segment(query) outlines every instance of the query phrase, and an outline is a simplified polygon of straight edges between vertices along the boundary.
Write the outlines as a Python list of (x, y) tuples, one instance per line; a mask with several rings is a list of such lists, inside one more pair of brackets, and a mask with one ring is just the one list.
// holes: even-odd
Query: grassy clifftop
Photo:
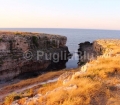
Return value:
[[(95, 59), (86, 64), (81, 68), (79, 68), (79, 71), (75, 73), (70, 73), (68, 72), (60, 76), (59, 80), (55, 83), (51, 84), (47, 84), (39, 89), (36, 95), (30, 98), (25, 97), (13, 103), (12, 105), (16, 105), (15, 104), (18, 103), (17, 105), (120, 105), (120, 57), (119, 52), (120, 54), (120, 49), (118, 44), (116, 44), (115, 45), (116, 41), (114, 40), (111, 45), (111, 41), (106, 40), (107, 42), (103, 43), (105, 40), (98, 40), (100, 41), (96, 41), (96, 45), (94, 47), (97, 49), (94, 51), (101, 51), (103, 47), (104, 49), (105, 47), (105, 51), (109, 51), (106, 49), (111, 49), (112, 53), (108, 56), (104, 56), (104, 55), (106, 52), (103, 53), (103, 55), (99, 56)], [(110, 43), (111, 47), (107, 47)], [(120, 42), (120, 40), (117, 41)], [(114, 57), (113, 55), (114, 53)]]
[(100, 40), (98, 40), (94, 41), (94, 43), (93, 47), (96, 52), (103, 55), (109, 55), (110, 54), (115, 56), (116, 54), (120, 52), (120, 48), (119, 50), (120, 46), (120, 40), (118, 39), (103, 39), (105, 40), (102, 39)]

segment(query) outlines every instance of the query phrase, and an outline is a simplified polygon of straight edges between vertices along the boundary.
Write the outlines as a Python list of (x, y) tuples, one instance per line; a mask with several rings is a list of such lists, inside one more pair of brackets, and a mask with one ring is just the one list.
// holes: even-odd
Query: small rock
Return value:
[(63, 82), (63, 86), (64, 85), (69, 82), (69, 79), (65, 79)]
[(19, 105), (18, 102), (18, 100), (14, 101), (11, 105)]
[(77, 89), (79, 87), (76, 85), (70, 85), (69, 87), (65, 87), (64, 90), (68, 90)]
[(38, 98), (42, 96), (42, 94), (38, 94), (34, 96), (34, 98)]
[(83, 73), (80, 71), (78, 72), (77, 72), (72, 76), (72, 80), (81, 75)]
[(116, 86), (119, 90), (120, 88), (120, 84), (117, 84)]
[(67, 72), (63, 74), (57, 79), (60, 81), (62, 81), (66, 79), (71, 79), (71, 78), (74, 73), (72, 72)]

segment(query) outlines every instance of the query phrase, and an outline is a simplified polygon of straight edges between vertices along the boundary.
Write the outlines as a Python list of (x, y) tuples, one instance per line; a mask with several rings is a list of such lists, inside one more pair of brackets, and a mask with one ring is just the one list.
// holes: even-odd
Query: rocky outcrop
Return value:
[(79, 56), (79, 65), (82, 65), (91, 60), (95, 58), (96, 56), (96, 54), (94, 50), (93, 49), (93, 43), (91, 43), (87, 41), (83, 43), (80, 43), (79, 46), (78, 52)]
[(91, 43), (87, 41), (83, 43), (80, 43), (79, 46), (78, 52), (80, 60), (79, 59), (79, 64), (82, 65), (89, 61), (90, 61), (97, 58), (97, 56), (105, 57), (114, 56), (120, 55), (119, 46), (120, 48), (120, 40), (118, 39), (99, 39), (101, 40), (97, 40), (92, 43)]
[(94, 44), (92, 43), (88, 42), (90, 41), (85, 41), (87, 42), (81, 43), (79, 45), (79, 49), (78, 50), (82, 52), (84, 52), (88, 47), (88, 49), (92, 47), (91, 46)]
[(0, 81), (5, 80), (9, 80), (19, 75), (20, 74), (27, 72), (32, 72), (41, 70), (45, 70), (52, 62), (58, 63), (61, 60), (67, 60), (67, 56), (69, 52), (67, 47), (66, 44), (67, 39), (65, 36), (53, 35), (46, 34), (42, 33), (37, 33), (19, 32), (0, 32)]

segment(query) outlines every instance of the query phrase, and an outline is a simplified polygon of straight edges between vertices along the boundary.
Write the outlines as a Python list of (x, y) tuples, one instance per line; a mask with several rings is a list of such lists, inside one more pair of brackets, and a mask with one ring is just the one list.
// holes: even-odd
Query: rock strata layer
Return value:
[(27, 72), (32, 72), (41, 70), (45, 70), (51, 63), (52, 62), (58, 63), (60, 60), (67, 60), (67, 56), (69, 52), (67, 47), (66, 44), (67, 38), (64, 36), (57, 35), (53, 35), (41, 33), (15, 32), (0, 32), (0, 81), (4, 80), (8, 80), (12, 79), (16, 77), (20, 74)]

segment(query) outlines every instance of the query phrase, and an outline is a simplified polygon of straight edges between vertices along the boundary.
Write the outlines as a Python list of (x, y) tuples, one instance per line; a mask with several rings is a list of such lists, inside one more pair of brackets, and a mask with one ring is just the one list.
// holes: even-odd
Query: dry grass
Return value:
[[(39, 100), (40, 105), (42, 105), (43, 100), (45, 102), (47, 103), (44, 105), (89, 105), (95, 102), (96, 103), (100, 101), (100, 100), (104, 98), (104, 101), (106, 101), (106, 98), (108, 93), (107, 89), (101, 82), (97, 81), (93, 81), (92, 79), (88, 78), (78, 78), (74, 80), (72, 80), (65, 85), (68, 86), (71, 84), (77, 84), (78, 88), (74, 90), (70, 91), (66, 90), (62, 90), (62, 89), (58, 91), (53, 92), (49, 94), (48, 95), (46, 99), (45, 100), (42, 96)], [(47, 87), (43, 87), (42, 90), (45, 89), (43, 94), (49, 90), (49, 87), (50, 89), (51, 90), (58, 86), (58, 87), (62, 85), (58, 83), (57, 83), (52, 85), (51, 86), (50, 88), (48, 85), (48, 89), (47, 91)], [(98, 100), (97, 97), (100, 96), (100, 97)]]
[[(1, 95), (14, 91), (18, 89), (20, 89), (24, 87), (32, 85), (38, 83), (46, 81), (50, 79), (53, 79), (59, 76), (68, 70), (61, 70), (59, 71), (55, 71), (46, 73), (34, 78), (29, 79), (25, 80), (21, 80), (21, 81), (15, 84), (10, 85), (6, 86), (1, 90), (3, 91), (0, 91), (0, 95)], [(69, 71), (73, 71), (73, 72), (77, 70), (71, 70)]]
[[(6, 86), (1, 90), (0, 91), (0, 95), (2, 95), (13, 92), (16, 90), (21, 89), (24, 87), (25, 87), (38, 83), (43, 82), (48, 80), (53, 79), (60, 76), (62, 74), (68, 71), (68, 70), (62, 70), (58, 71), (53, 71), (52, 73), (52, 71), (41, 75), (37, 77), (25, 80), (23, 80), (18, 83), (7, 86)], [(49, 87), (53, 84), (55, 83), (49, 83), (51, 84), (42, 85), (44, 86), (40, 85), (42, 86), (34, 87), (37, 88), (44, 87), (45, 89), (46, 86), (50, 86)], [(73, 72), (77, 71), (77, 69), (75, 70), (72, 69), (70, 70), (69, 71)], [(26, 96), (31, 96), (28, 94), (26, 94)], [(11, 93), (10, 96), (12, 95), (13, 96)], [(48, 90), (47, 88), (46, 91)], [(10, 103), (12, 102), (11, 100)]]
[[(63, 84), (61, 81), (54, 83), (47, 84), (40, 88), (38, 92), (38, 93), (43, 95), (43, 96), (48, 92), (50, 92), (47, 96), (45, 97), (40, 97), (38, 103), (40, 104), (38, 105), (42, 105), (43, 103), (43, 101), (45, 105), (119, 105), (120, 103), (120, 93), (119, 89), (115, 88), (116, 84), (120, 84), (120, 63), (119, 61), (120, 57), (115, 58), (117, 57), (102, 58), (98, 57), (97, 60), (94, 60), (88, 64), (92, 65), (90, 67), (89, 65), (87, 72), (69, 81), (64, 85)], [(71, 85), (77, 85), (77, 89), (67, 90), (62, 89), (62, 87), (67, 87)], [(22, 105), (25, 101), (24, 97), (23, 99), (19, 100), (20, 101)], [(28, 104), (30, 105), (34, 105), (36, 104), (32, 101)], [(61, 87), (61, 89), (54, 91), (53, 90), (58, 88)], [(51, 92), (49, 91), (53, 91)]]
[(98, 76), (102, 78), (106, 78), (112, 76), (113, 75), (114, 77), (115, 74), (119, 74), (120, 72), (120, 60), (119, 62), (120, 57), (111, 57), (107, 58), (98, 58), (97, 60), (98, 62), (94, 64), (94, 65), (89, 67), (87, 73), (85, 74), (89, 75)]
[[(115, 87), (115, 85), (120, 83), (120, 78), (119, 80), (120, 74), (120, 60), (119, 62), (120, 57), (100, 58), (98, 57), (97, 61), (95, 60), (89, 63), (93, 66), (91, 66), (89, 67), (87, 72), (76, 78), (69, 81), (65, 86), (69, 86), (71, 84), (75, 84), (79, 87), (77, 89), (68, 91), (68, 90), (61, 90), (50, 93), (45, 99), (42, 96), (39, 100), (39, 103), (46, 102), (46, 105), (119, 105), (120, 103), (119, 98), (120, 100), (120, 95)], [(57, 82), (57, 83), (49, 85), (40, 89), (39, 92), (39, 93), (44, 94), (49, 91), (54, 90), (55, 88), (63, 86), (61, 82)], [(115, 94), (118, 93), (117, 95)]]

